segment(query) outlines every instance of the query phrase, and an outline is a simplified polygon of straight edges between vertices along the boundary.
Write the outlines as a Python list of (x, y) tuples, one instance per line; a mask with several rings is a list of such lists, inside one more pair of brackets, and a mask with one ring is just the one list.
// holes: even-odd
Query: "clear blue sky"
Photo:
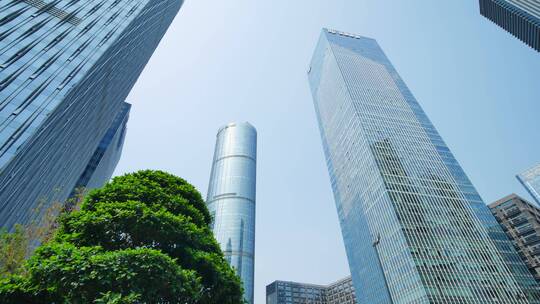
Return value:
[(258, 128), (259, 136), (256, 260), (256, 304), (265, 304), (265, 286), (274, 280), (293, 280), (326, 284), (347, 275), (348, 269), (306, 75), (310, 59), (322, 26), (376, 38), (464, 168), (487, 203), (513, 192), (525, 194), (513, 175), (540, 160), (539, 116), (540, 112), (540, 55), (480, 15), (477, 1), (387, 0), (281, 0), (269, 1), (237, 0), (233, 1), (187, 0), (129, 97), (133, 107), (124, 153), (116, 174), (147, 168), (166, 170), (185, 178), (206, 194), (216, 132), (220, 126), (231, 121), (249, 121)]

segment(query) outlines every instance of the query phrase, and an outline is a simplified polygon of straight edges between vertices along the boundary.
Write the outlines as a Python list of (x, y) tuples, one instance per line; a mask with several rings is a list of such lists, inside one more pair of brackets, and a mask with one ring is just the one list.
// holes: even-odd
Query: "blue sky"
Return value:
[(237, 0), (231, 1), (187, 0), (129, 97), (133, 105), (124, 152), (115, 174), (148, 168), (165, 170), (186, 178), (206, 194), (216, 132), (220, 126), (232, 121), (250, 121), (259, 131), (255, 302), (265, 304), (265, 286), (275, 280), (292, 280), (326, 284), (348, 275), (348, 268), (306, 75), (310, 60), (322, 26), (376, 38), (445, 140), (487, 203), (513, 192), (526, 195), (513, 175), (540, 160), (539, 116), (540, 112), (540, 55), (480, 15), (477, 1), (383, 0), (279, 0), (269, 1)]

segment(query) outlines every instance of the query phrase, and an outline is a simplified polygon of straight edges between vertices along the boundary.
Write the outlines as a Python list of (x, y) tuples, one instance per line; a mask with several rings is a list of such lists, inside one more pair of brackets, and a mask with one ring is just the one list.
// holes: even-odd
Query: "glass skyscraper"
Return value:
[(243, 283), (245, 299), (248, 303), (253, 304), (255, 237), (256, 178), (256, 167), (257, 133), (254, 127), (248, 123), (232, 123), (223, 127), (218, 131), (206, 203), (213, 218), (212, 227), (215, 236), (220, 245), (226, 259), (235, 270)]
[(540, 0), (480, 0), (480, 10), (481, 14), (536, 50), (540, 52)]
[(358, 303), (457, 303), (540, 303), (539, 287), (497, 222), (424, 112), (375, 40), (351, 34), (325, 29), (322, 33), (313, 57), (308, 74), (336, 205)]
[(65, 201), (91, 160), (100, 142), (111, 127), (115, 118), (121, 111), (126, 97), (182, 4), (183, 0), (5, 0), (0, 2), (0, 226), (9, 227), (16, 223), (28, 222), (38, 204)]
[(125, 138), (131, 105), (125, 102), (114, 120), (112, 125), (107, 132), (99, 144), (92, 157), (73, 189), (72, 194), (75, 195), (80, 191), (86, 192), (90, 190), (102, 187), (111, 177), (120, 159)]
[(517, 178), (519, 181), (526, 189), (531, 195), (537, 204), (540, 206), (540, 164), (539, 164), (517, 175)]

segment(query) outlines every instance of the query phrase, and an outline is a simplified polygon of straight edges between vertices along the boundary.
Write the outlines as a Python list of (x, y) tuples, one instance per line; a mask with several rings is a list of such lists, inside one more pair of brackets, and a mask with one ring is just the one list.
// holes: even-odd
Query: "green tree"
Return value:
[(3, 278), (10, 275), (21, 273), (25, 259), (28, 257), (29, 245), (29, 241), (27, 237), (25, 229), (22, 225), (16, 225), (11, 233), (4, 230), (0, 233), (0, 277)]
[(71, 210), (75, 210), (80, 207), (85, 189), (78, 189), (72, 198), (63, 203), (57, 202), (47, 205), (45, 200), (40, 201), (32, 213), (32, 219), (25, 225), (18, 224), (14, 226), (11, 232), (7, 230), (0, 230), (0, 278), (4, 278), (10, 275), (21, 274), (25, 271), (23, 265), (27, 258), (31, 256), (37, 245), (47, 242), (53, 235), (58, 226), (58, 215), (63, 212), (68, 212), (67, 207)]
[(243, 303), (241, 283), (225, 259), (209, 228), (211, 217), (199, 192), (184, 180), (164, 172), (146, 170), (118, 177), (101, 189), (90, 192), (78, 210), (61, 216), (57, 230), (51, 241), (40, 247), (25, 265), (23, 275), (12, 275), (0, 282), (0, 303), (172, 303), (231, 304)]

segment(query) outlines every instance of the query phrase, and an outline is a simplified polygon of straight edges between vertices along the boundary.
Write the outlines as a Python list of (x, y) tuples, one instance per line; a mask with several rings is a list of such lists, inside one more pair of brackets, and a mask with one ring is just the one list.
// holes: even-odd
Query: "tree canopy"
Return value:
[(79, 210), (60, 216), (58, 228), (51, 241), (39, 247), (25, 265), (23, 275), (12, 275), (0, 281), (0, 303), (172, 303), (231, 304), (243, 303), (241, 282), (226, 261), (209, 227), (211, 217), (199, 192), (185, 180), (164, 172), (146, 170), (118, 177), (101, 189), (90, 192), (83, 202)]

